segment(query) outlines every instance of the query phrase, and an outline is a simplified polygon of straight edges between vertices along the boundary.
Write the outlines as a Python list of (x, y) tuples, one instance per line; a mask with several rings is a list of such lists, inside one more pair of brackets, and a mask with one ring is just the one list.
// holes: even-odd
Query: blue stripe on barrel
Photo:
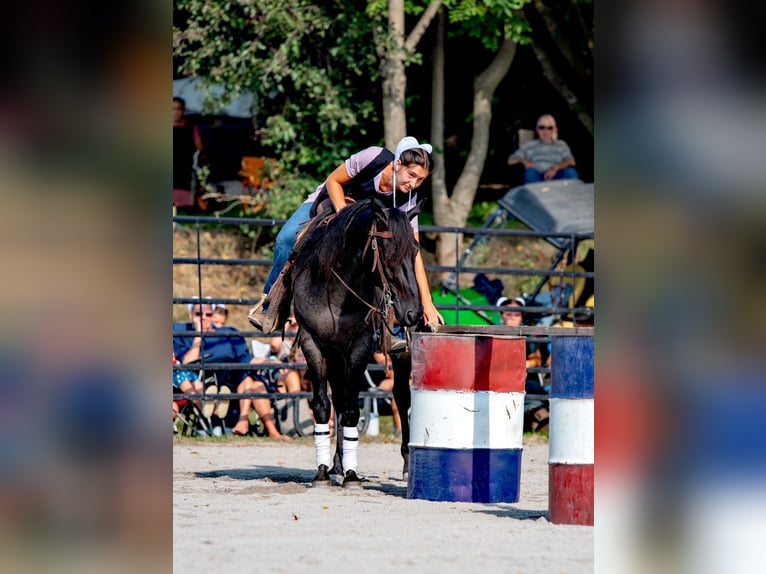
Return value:
[(592, 336), (553, 336), (551, 352), (551, 397), (574, 398), (594, 398), (594, 341)]
[(410, 456), (407, 497), (426, 500), (476, 502), (515, 502), (519, 500), (523, 423), (524, 386), (526, 377), (525, 342), (523, 337), (460, 334), (418, 333), (413, 336), (413, 366)]

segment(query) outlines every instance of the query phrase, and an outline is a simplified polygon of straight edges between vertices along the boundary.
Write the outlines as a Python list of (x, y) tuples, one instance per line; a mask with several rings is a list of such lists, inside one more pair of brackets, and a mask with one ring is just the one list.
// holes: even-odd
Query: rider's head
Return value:
[(420, 144), (414, 137), (408, 136), (401, 140), (397, 146), (394, 161), (394, 168), (396, 187), (401, 192), (408, 193), (418, 188), (432, 172), (434, 165), (432, 155), (432, 146), (428, 144)]

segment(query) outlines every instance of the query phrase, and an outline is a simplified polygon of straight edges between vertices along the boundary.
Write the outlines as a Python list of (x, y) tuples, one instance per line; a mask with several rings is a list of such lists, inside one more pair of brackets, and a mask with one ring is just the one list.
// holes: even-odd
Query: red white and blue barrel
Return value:
[(519, 498), (523, 427), (524, 389), (526, 373), (525, 338), (513, 336), (483, 336), (464, 334), (417, 333), (413, 335), (413, 352), (411, 428), (407, 498), (444, 501), (487, 502), (516, 502)]
[(551, 523), (566, 524), (593, 525), (594, 509), (594, 348), (593, 336), (552, 336), (549, 441), (549, 519)]

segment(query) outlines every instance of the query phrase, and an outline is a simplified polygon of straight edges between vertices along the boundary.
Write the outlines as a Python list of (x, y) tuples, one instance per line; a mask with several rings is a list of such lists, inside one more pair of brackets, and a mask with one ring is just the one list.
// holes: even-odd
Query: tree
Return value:
[[(432, 183), (434, 220), (437, 225), (462, 227), (466, 224), (476, 193), (487, 155), (492, 115), (492, 97), (499, 83), (507, 74), (515, 55), (517, 45), (521, 42), (528, 42), (529, 27), (527, 21), (518, 11), (528, 0), (500, 0), (493, 2), (459, 2), (449, 13), (449, 22), (455, 25), (455, 33), (481, 39), (482, 44), (493, 57), (485, 69), (476, 75), (473, 84), (473, 128), (470, 149), (461, 173), (451, 195), (446, 188), (446, 167), (443, 160), (443, 127), (444, 117), (436, 114), (444, 112), (444, 33), (442, 28), (445, 24), (444, 18), (440, 18), (440, 29), (434, 54), (432, 106), (432, 142), (442, 142), (441, 150), (437, 150), (436, 165)], [(453, 265), (457, 260), (456, 242), (453, 234), (441, 233), (437, 242), (437, 261), (442, 265)]]
[[(408, 61), (415, 59), (415, 50), (423, 35), (442, 5), (442, 0), (432, 0), (425, 9), (415, 5), (410, 5), (409, 12), (422, 15), (409, 34), (405, 35), (405, 0), (387, 0), (388, 26), (384, 33), (379, 25), (376, 29), (375, 43), (380, 62), (383, 90), (382, 105), (386, 148), (394, 150), (401, 139), (407, 134), (405, 97), (406, 93), (407, 79), (405, 68)], [(370, 3), (369, 13), (374, 16), (384, 12), (386, 1)]]
[(551, 85), (562, 97), (588, 133), (593, 134), (593, 49), (594, 45), (593, 28), (592, 0), (535, 0), (525, 7), (524, 12), (533, 29), (532, 46), (544, 75)]
[(227, 0), (175, 0), (173, 40), (174, 54), (179, 62), (179, 72), (185, 76), (198, 77), (211, 84), (222, 84), (233, 96), (248, 90), (255, 94), (257, 102), (256, 120), (263, 131), (263, 142), (279, 160), (280, 181), (279, 195), (293, 194), (293, 209), (319, 181), (337, 165), (339, 158), (357, 149), (359, 137), (379, 128), (378, 113), (374, 95), (378, 91), (369, 70), (378, 60), (370, 43), (371, 22), (361, 1), (329, 2), (319, 5), (303, 0), (257, 0), (234, 2)]

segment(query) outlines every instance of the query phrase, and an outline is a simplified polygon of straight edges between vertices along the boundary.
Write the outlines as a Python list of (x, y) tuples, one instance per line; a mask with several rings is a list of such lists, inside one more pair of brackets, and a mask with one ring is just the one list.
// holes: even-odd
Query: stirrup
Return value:
[(392, 338), (389, 349), (389, 354), (394, 354), (401, 353), (407, 350), (408, 345), (406, 340), (398, 338)]

